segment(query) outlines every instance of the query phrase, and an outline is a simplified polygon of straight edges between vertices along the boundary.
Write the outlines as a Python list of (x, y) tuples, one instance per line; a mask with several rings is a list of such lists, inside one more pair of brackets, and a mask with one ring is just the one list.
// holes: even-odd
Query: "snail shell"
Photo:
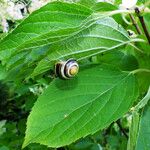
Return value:
[(77, 74), (79, 70), (79, 66), (76, 60), (74, 59), (69, 59), (66, 61), (62, 61), (58, 62), (55, 66), (55, 72), (56, 76), (62, 79), (69, 79), (73, 77)]

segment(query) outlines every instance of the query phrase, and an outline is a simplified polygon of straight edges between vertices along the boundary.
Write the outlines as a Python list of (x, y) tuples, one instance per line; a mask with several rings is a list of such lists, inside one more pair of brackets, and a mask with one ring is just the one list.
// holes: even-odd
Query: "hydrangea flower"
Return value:
[(13, 21), (23, 19), (24, 16), (23, 15), (21, 11), (21, 9), (25, 9), (26, 5), (25, 7), (25, 4), (21, 3), (16, 3), (10, 0), (3, 0), (1, 4), (0, 2), (0, 25), (2, 26), (3, 32), (8, 32), (9, 26), (7, 20), (11, 20)]
[(8, 6), (6, 10), (6, 11), (9, 15), (9, 16), (15, 20), (23, 19), (23, 16), (20, 9), (22, 9), (23, 5), (21, 8), (20, 4), (16, 5), (12, 2), (10, 1), (8, 4)]

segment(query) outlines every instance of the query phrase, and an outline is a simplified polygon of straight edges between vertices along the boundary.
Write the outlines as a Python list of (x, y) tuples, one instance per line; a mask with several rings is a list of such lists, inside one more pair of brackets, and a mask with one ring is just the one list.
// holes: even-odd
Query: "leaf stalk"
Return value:
[(139, 73), (144, 72), (150, 73), (150, 70), (149, 69), (145, 69), (141, 68), (139, 69), (137, 69), (130, 72), (131, 74), (135, 74)]

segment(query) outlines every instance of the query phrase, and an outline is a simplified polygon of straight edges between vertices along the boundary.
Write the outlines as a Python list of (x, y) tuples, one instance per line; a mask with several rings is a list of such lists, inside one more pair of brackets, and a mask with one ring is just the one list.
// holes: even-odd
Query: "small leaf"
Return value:
[(99, 130), (105, 128), (111, 123), (119, 118), (128, 111), (132, 104), (137, 98), (138, 94), (138, 89), (136, 80), (134, 75), (122, 72), (115, 68), (111, 66), (93, 65), (88, 66), (80, 69), (81, 70), (78, 76), (70, 80), (61, 80), (57, 79), (53, 81), (45, 91), (38, 99), (33, 108), (27, 122), (27, 127), (25, 139), (23, 146), (24, 147), (31, 143), (38, 143), (46, 145), (50, 147), (58, 147), (70, 144), (80, 138), (88, 135), (93, 134)]

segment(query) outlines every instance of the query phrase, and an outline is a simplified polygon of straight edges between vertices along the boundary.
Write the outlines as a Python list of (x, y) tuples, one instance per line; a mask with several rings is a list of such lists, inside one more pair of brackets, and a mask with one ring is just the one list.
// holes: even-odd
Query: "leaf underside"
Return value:
[(0, 58), (7, 68), (11, 75), (17, 78), (22, 78), (33, 77), (42, 74), (51, 69), (52, 69), (56, 61), (72, 57), (76, 59), (80, 60), (95, 54), (99, 53), (114, 50), (123, 47), (131, 42), (126, 31), (116, 22), (111, 18), (109, 18), (107, 13), (100, 12), (98, 18), (94, 14), (94, 10), (89, 9), (81, 5), (70, 3), (57, 2), (53, 2), (48, 4), (40, 9), (34, 12), (21, 23), (16, 29), (0, 42)]

